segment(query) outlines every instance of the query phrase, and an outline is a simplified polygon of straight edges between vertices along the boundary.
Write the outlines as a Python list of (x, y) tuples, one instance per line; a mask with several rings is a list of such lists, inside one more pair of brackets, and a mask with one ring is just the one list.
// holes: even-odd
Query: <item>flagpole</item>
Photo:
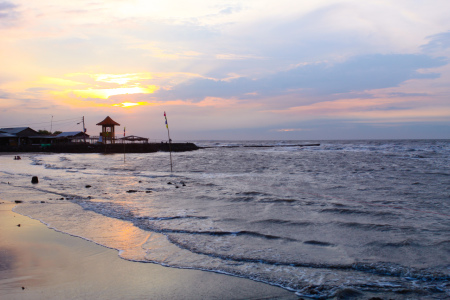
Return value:
[(170, 133), (169, 129), (168, 124), (166, 113), (164, 110), (164, 112), (165, 122), (168, 133), (169, 145), (170, 160), (171, 172), (172, 174), (173, 170), (172, 160), (171, 149), (171, 141), (172, 141), (170, 137)]
[(83, 128), (83, 132), (84, 142), (86, 145), (86, 131), (85, 124), (84, 115), (82, 118)]

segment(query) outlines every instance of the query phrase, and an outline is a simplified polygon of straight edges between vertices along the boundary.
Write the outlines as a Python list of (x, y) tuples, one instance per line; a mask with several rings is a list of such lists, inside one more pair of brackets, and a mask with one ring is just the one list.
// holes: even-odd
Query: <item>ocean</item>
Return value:
[[(233, 275), (283, 287), (302, 297), (325, 299), (345, 294), (387, 297), (394, 299), (450, 299), (450, 140), (365, 140), (361, 141), (194, 141), (197, 145), (205, 148), (196, 151), (172, 153), (174, 172), (170, 171), (169, 153), (164, 152), (141, 154), (52, 154), (34, 153), (22, 154), (22, 160), (13, 160), (14, 154), (0, 156), (0, 200), (24, 201), (14, 209), (19, 213), (38, 219), (52, 228), (118, 250), (121, 257), (132, 261), (151, 262), (171, 267), (204, 270)], [(31, 176), (38, 176), (39, 184), (31, 184)], [(317, 144), (321, 146), (302, 147), (297, 145)]]

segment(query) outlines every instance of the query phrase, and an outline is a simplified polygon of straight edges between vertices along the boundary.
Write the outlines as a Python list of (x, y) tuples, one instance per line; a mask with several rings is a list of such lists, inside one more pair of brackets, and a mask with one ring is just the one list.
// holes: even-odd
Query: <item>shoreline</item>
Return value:
[(4, 299), (151, 299), (299, 299), (294, 293), (274, 286), (246, 279), (205, 271), (172, 268), (150, 263), (134, 262), (122, 259), (118, 255), (118, 251), (104, 247), (89, 241), (53, 230), (40, 222), (12, 211), (16, 203), (0, 201), (0, 225), (2, 229), (0, 244), (0, 293)]

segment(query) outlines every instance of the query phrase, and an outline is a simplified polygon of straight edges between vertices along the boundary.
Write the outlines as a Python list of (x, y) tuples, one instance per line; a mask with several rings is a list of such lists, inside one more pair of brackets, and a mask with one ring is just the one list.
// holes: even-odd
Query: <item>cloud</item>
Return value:
[(8, 27), (12, 26), (14, 22), (18, 19), (18, 14), (16, 10), (15, 10), (18, 6), (14, 4), (9, 2), (3, 1), (4, 2), (0, 2), (0, 28), (4, 27)]
[(431, 53), (442, 50), (445, 50), (450, 48), (450, 31), (442, 33), (441, 33), (427, 37), (430, 41), (425, 45), (421, 46), (421, 48), (424, 52)]
[(437, 67), (447, 64), (442, 58), (433, 58), (425, 55), (415, 54), (397, 54), (385, 55), (377, 54), (375, 55), (366, 55), (353, 57), (342, 63), (338, 63), (331, 65), (325, 63), (301, 66), (285, 72), (277, 74), (265, 80), (266, 86), (271, 83), (272, 87), (278, 87), (279, 90), (298, 89), (314, 89), (318, 92), (323, 93), (342, 93), (354, 91), (360, 91), (397, 86), (406, 80), (418, 78), (437, 78), (440, 74), (432, 73), (421, 73), (417, 71), (420, 69), (425, 69)]
[(421, 54), (396, 54), (384, 55), (371, 55), (355, 56), (341, 63), (330, 64), (325, 62), (321, 63), (301, 65), (290, 70), (278, 73), (262, 78), (253, 80), (249, 78), (243, 77), (225, 80), (217, 80), (204, 78), (194, 79), (174, 87), (170, 90), (163, 90), (156, 92), (155, 96), (165, 100), (173, 100), (178, 99), (199, 101), (206, 97), (238, 97), (245, 99), (259, 95), (275, 95), (292, 93), (304, 90), (311, 90), (318, 95), (368, 90), (394, 87), (410, 79), (431, 79), (440, 77), (438, 73), (424, 73), (419, 70), (433, 68), (445, 65), (447, 62), (441, 58), (434, 58)]
[(0, 99), (10, 99), (13, 95), (7, 92), (0, 90)]
[(256, 59), (263, 59), (263, 57), (259, 57), (254, 55), (248, 54), (217, 54), (216, 57), (217, 59), (228, 60), (239, 60)]
[(290, 132), (307, 131), (311, 131), (311, 129), (299, 128), (286, 128), (282, 129), (274, 129), (270, 131), (281, 132)]
[(221, 14), (228, 15), (241, 11), (241, 8), (232, 7), (228, 7), (223, 9), (218, 13)]
[(200, 101), (207, 97), (219, 97), (224, 98), (236, 96), (250, 92), (254, 82), (246, 78), (237, 78), (230, 81), (209, 79), (205, 78), (194, 79), (176, 86), (169, 90), (160, 91), (154, 94), (159, 98), (165, 100), (174, 100), (178, 99)]

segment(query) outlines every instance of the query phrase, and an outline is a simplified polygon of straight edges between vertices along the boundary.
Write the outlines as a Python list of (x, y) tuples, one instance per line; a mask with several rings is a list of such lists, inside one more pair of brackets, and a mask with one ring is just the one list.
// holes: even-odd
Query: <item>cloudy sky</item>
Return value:
[(450, 0), (316, 0), (312, 1), (222, 0), (73, 0), (0, 0), (0, 127), (30, 126), (35, 129), (68, 131), (81, 130), (79, 122), (84, 115), (88, 134), (97, 135), (101, 128), (95, 125), (109, 115), (121, 125), (116, 131), (142, 136), (157, 140), (167, 138), (163, 112), (167, 113), (172, 138), (176, 141), (202, 139), (351, 139), (450, 138)]

